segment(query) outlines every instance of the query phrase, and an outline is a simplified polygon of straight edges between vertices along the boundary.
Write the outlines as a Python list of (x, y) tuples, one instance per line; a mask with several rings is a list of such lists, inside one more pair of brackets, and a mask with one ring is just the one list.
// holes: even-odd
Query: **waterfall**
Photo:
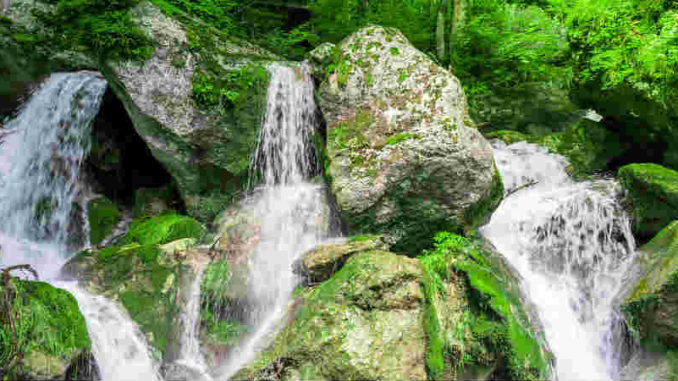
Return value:
[(23, 107), (16, 118), (5, 125), (4, 131), (0, 138), (0, 237), (2, 251), (1, 264), (6, 266), (26, 263), (32, 265), (43, 278), (51, 278), (57, 274), (68, 253), (69, 226), (72, 214), (76, 211), (73, 207), (80, 189), (79, 174), (84, 157), (89, 150), (90, 126), (98, 111), (100, 102), (107, 85), (106, 81), (99, 75), (87, 72), (52, 74)]
[(108, 84), (99, 74), (88, 72), (52, 74), (23, 107), (15, 119), (6, 124), (0, 132), (0, 243), (2, 250), (0, 265), (30, 264), (42, 278), (52, 282), (54, 286), (66, 289), (74, 295), (85, 319), (92, 344), (92, 350), (104, 381), (160, 380), (144, 337), (129, 317), (113, 302), (102, 296), (94, 296), (70, 283), (59, 282), (55, 279), (74, 245), (69, 240), (73, 234), (72, 225), (81, 186), (80, 169), (90, 146), (91, 125), (99, 110), (100, 102)]
[(324, 185), (310, 183), (309, 178), (316, 166), (311, 136), (316, 125), (315, 116), (316, 110), (312, 80), (305, 65), (295, 68), (276, 66), (270, 67), (271, 79), (269, 86), (267, 109), (252, 167), (261, 175), (262, 184), (256, 189), (255, 195), (244, 202), (242, 208), (250, 210), (260, 223), (260, 239), (249, 259), (247, 324), (253, 329), (232, 353), (228, 361), (219, 373), (223, 378), (227, 378), (253, 359), (254, 355), (265, 345), (267, 336), (274, 331), (284, 314), (297, 280), (292, 271), (292, 264), (300, 255), (316, 246), (323, 237), (322, 222), (325, 217)]
[(56, 285), (69, 291), (74, 296), (85, 319), (92, 344), (92, 351), (97, 363), (103, 381), (157, 381), (161, 380), (144, 336), (126, 313), (119, 308), (116, 303), (100, 295), (93, 295), (83, 290), (73, 283), (57, 283)]
[(201, 292), (201, 282), (205, 265), (198, 263), (193, 280), (188, 291), (184, 305), (180, 312), (180, 318), (182, 330), (180, 340), (181, 344), (179, 358), (176, 363), (196, 372), (190, 375), (196, 380), (209, 381), (213, 380), (208, 373), (205, 361), (200, 349), (199, 334)]
[(555, 357), (557, 378), (563, 380), (606, 380), (618, 377), (619, 357), (614, 344), (620, 339), (615, 336), (615, 329), (620, 319), (614, 300), (623, 287), (623, 279), (635, 256), (635, 244), (628, 219), (618, 202), (619, 186), (611, 180), (599, 180), (576, 183), (566, 173), (567, 161), (561, 156), (548, 153), (545, 148), (523, 142), (507, 145), (499, 140), (493, 143), (496, 164), (503, 177), (507, 196), (481, 231), (518, 271), (522, 278), (521, 289), (535, 306), (544, 328), (545, 336)]

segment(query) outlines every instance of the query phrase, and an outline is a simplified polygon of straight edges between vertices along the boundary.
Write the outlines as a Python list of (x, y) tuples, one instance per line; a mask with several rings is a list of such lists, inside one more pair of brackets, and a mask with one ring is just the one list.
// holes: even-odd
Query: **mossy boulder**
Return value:
[(635, 233), (642, 239), (650, 239), (672, 221), (678, 219), (678, 172), (653, 163), (631, 164), (619, 169), (618, 174), (619, 181), (628, 192), (632, 202), (634, 223), (633, 228)]
[(91, 360), (91, 344), (85, 321), (73, 296), (66, 291), (42, 282), (23, 281), (16, 279), (12, 279), (9, 287), (0, 286), (0, 293), (9, 300), (11, 304), (17, 347), (13, 347), (11, 330), (4, 302), (0, 310), (0, 368), (7, 379), (49, 380), (56, 379), (64, 379), (75, 374), (88, 375), (87, 379), (94, 379), (94, 372), (83, 372), (80, 368), (94, 368), (95, 364), (81, 359)]
[(257, 357), (254, 362), (238, 372), (233, 379), (299, 379), (304, 380), (363, 379), (547, 379), (550, 374), (550, 354), (544, 347), (542, 338), (532, 325), (520, 298), (516, 282), (510, 270), (469, 240), (456, 236), (456, 245), (440, 237), (437, 249), (418, 260), (374, 248), (375, 240), (357, 240), (341, 244), (328, 244), (306, 254), (303, 260), (313, 262), (315, 257), (339, 259), (333, 267), (329, 279), (319, 284), (297, 289), (294, 306), (288, 313), (288, 324)]
[(652, 349), (658, 349), (653, 347), (662, 347), (678, 349), (678, 221), (673, 221), (648, 243), (641, 248), (641, 254), (637, 263), (641, 270), (641, 275), (624, 301), (622, 307), (628, 326), (641, 342)]
[(412, 46), (400, 31), (369, 25), (343, 40), (334, 50), (332, 63), (323, 65), (326, 52), (311, 53), (315, 63), (314, 73), (324, 73), (318, 92), (318, 104), (327, 122), (326, 173), (340, 209), (352, 234), (382, 233), (394, 237), (394, 251), (415, 253), (439, 231), (446, 230), (454, 231), (469, 230), (484, 222), (503, 194), (500, 177), (494, 165), (492, 149), (468, 115), (465, 95), (457, 78)]
[(426, 343), (422, 322), (423, 291), (419, 283), (423, 271), (417, 260), (382, 251), (368, 251), (352, 256), (334, 276), (316, 288), (302, 292), (299, 302), (300, 306), (292, 323), (279, 334), (270, 347), (258, 356), (253, 365), (240, 371), (233, 379), (279, 379), (285, 375), (295, 375), (303, 380), (410, 379), (421, 380), (427, 378), (424, 363)]
[(243, 41), (234, 41), (231, 37), (194, 19), (167, 3), (159, 2), (160, 8), (148, 1), (142, 1), (132, 12), (133, 18), (154, 43), (155, 50), (151, 58), (141, 64), (111, 62), (102, 70), (114, 92), (123, 103), (136, 130), (148, 145), (153, 155), (173, 177), (190, 214), (204, 221), (211, 222), (216, 213), (236, 197), (244, 184), (251, 155), (255, 148), (262, 116), (265, 111), (268, 76), (265, 65), (278, 58), (266, 51)]
[(110, 236), (119, 219), (120, 214), (116, 204), (105, 197), (98, 197), (88, 202), (87, 207), (87, 211), (90, 234), (90, 245), (97, 245), (108, 236)]
[(195, 244), (205, 236), (205, 229), (196, 221), (189, 217), (170, 213), (153, 218), (133, 221), (127, 233), (112, 246), (97, 250), (91, 249), (79, 253), (64, 265), (62, 272), (77, 279), (89, 290), (119, 301), (145, 334), (156, 355), (161, 358), (169, 352), (178, 350), (178, 344), (172, 335), (174, 331), (173, 327), (178, 307), (176, 302), (182, 274), (192, 269), (186, 265), (193, 261), (193, 257), (207, 255), (195, 249)]
[(426, 297), (425, 310), (425, 326), (428, 342), (426, 361), (429, 379), (472, 379), (539, 380), (551, 378), (553, 356), (548, 350), (538, 322), (522, 299), (514, 271), (503, 260), (500, 254), (480, 242), (449, 233), (439, 233), (435, 239), (435, 249), (427, 252), (420, 258), (425, 272), (423, 283)]

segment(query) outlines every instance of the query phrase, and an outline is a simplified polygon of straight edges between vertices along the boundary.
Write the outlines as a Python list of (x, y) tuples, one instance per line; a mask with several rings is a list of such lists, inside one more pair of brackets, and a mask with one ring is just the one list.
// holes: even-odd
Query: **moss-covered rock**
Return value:
[(346, 261), (325, 281), (317, 286), (298, 289), (294, 309), (289, 312), (289, 323), (251, 364), (239, 372), (233, 379), (300, 379), (304, 380), (357, 379), (547, 379), (550, 375), (550, 354), (544, 349), (543, 340), (533, 327), (522, 304), (517, 284), (511, 272), (494, 256), (480, 248), (477, 243), (450, 234), (439, 236), (437, 249), (418, 260), (373, 248), (374, 240), (357, 240), (343, 244), (328, 244), (306, 254), (304, 261), (314, 262), (316, 257)]
[(422, 323), (422, 312), (423, 292), (419, 283), (423, 271), (417, 260), (382, 251), (368, 251), (354, 255), (330, 280), (302, 294), (303, 303), (292, 323), (281, 332), (270, 347), (257, 357), (253, 365), (239, 372), (233, 379), (279, 379), (286, 374), (295, 374), (303, 380), (340, 379), (346, 380), (367, 379), (426, 379), (424, 357), (426, 344)]
[(643, 164), (630, 164), (619, 169), (618, 174), (619, 181), (627, 191), (632, 201), (634, 222), (633, 227), (635, 233), (643, 239), (651, 238), (672, 221), (678, 219), (678, 172), (656, 164), (647, 163)]
[(318, 103), (327, 122), (327, 174), (340, 210), (353, 234), (377, 233), (390, 235), (395, 241), (392, 249), (398, 252), (416, 253), (440, 230), (460, 231), (472, 229), (484, 221), (491, 209), (496, 206), (502, 194), (493, 191), (501, 181), (495, 168), (491, 147), (475, 127), (467, 112), (466, 99), (459, 81), (449, 71), (436, 65), (429, 57), (414, 48), (399, 31), (370, 25), (348, 37), (333, 50), (331, 64), (323, 64), (327, 51), (310, 53), (316, 64), (315, 73), (324, 73), (323, 82), (318, 90)]
[(86, 324), (75, 299), (70, 293), (42, 282), (21, 281), (13, 278), (8, 289), (0, 285), (0, 294), (8, 298), (11, 304), (17, 348), (12, 345), (12, 336), (8, 316), (4, 302), (0, 311), (0, 371), (6, 379), (19, 379), (40, 380), (65, 379), (68, 373), (73, 373), (78, 366), (94, 366), (94, 364), (83, 364), (81, 358), (89, 358), (91, 346)]
[(178, 345), (172, 336), (177, 306), (177, 297), (181, 275), (188, 269), (185, 264), (192, 261), (192, 257), (207, 255), (193, 249), (195, 243), (205, 235), (205, 229), (192, 218), (171, 213), (148, 219), (133, 221), (127, 233), (119, 239), (116, 245), (98, 250), (89, 250), (79, 253), (64, 266), (63, 272), (79, 280), (90, 290), (104, 295), (120, 302), (145, 334), (150, 344), (155, 350), (158, 357), (162, 357), (169, 350), (175, 350)]
[(116, 205), (111, 201), (105, 197), (99, 197), (88, 202), (87, 211), (90, 234), (90, 242), (93, 246), (98, 244), (112, 233), (113, 229), (118, 222), (119, 216), (119, 211)]
[(420, 257), (425, 273), (423, 284), (426, 298), (425, 309), (425, 326), (428, 343), (426, 361), (429, 379), (485, 379), (541, 380), (550, 378), (552, 356), (546, 348), (544, 339), (535, 326), (522, 302), (516, 277), (499, 255), (482, 247), (480, 243), (454, 234), (440, 233), (435, 237), (436, 248)]
[(637, 264), (641, 269), (641, 275), (622, 305), (622, 309), (629, 327), (645, 345), (650, 347), (660, 345), (665, 347), (678, 349), (678, 221), (674, 221), (665, 228), (652, 240), (641, 248), (641, 255)]

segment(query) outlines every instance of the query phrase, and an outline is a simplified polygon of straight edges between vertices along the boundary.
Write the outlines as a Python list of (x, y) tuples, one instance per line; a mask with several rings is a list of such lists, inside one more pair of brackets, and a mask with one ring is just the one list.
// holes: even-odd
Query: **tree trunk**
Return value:
[(465, 17), (465, 0), (454, 0), (454, 9), (452, 25), (452, 35), (456, 34), (460, 29), (463, 25)]
[(3, 6), (2, 13), (4, 14), (8, 14), (10, 9), (10, 0), (3, 0)]
[(438, 60), (442, 62), (445, 57), (445, 11), (447, 0), (442, 0), (440, 5), (438, 9), (437, 17), (436, 38), (437, 50), (437, 54)]

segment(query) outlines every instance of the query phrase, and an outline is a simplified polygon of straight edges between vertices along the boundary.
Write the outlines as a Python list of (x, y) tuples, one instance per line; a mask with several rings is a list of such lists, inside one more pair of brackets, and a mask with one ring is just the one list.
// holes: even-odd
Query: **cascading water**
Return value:
[(57, 283), (56, 285), (67, 290), (73, 294), (85, 319), (92, 344), (92, 352), (96, 360), (103, 381), (160, 381), (161, 379), (143, 334), (127, 315), (112, 301), (103, 296), (90, 294), (73, 283)]
[(106, 81), (95, 72), (52, 74), (23, 107), (16, 118), (5, 125), (0, 136), (0, 243), (2, 250), (0, 265), (30, 264), (42, 278), (73, 293), (86, 322), (92, 343), (92, 350), (104, 381), (160, 380), (144, 337), (131, 320), (115, 303), (101, 296), (95, 296), (78, 288), (75, 284), (54, 281), (69, 254), (72, 217), (81, 187), (80, 180), (80, 169), (90, 145), (91, 125), (98, 112), (101, 99), (107, 86)]
[(283, 316), (297, 279), (292, 271), (292, 264), (299, 256), (317, 245), (325, 233), (321, 227), (325, 208), (322, 185), (313, 184), (308, 181), (316, 165), (310, 138), (316, 123), (313, 84), (305, 66), (295, 68), (275, 66), (270, 69), (271, 79), (268, 91), (267, 113), (261, 131), (253, 166), (262, 176), (262, 185), (256, 189), (255, 196), (245, 201), (242, 207), (251, 211), (260, 223), (260, 240), (249, 259), (248, 298), (247, 324), (252, 328), (251, 332), (236, 349), (220, 373), (222, 377), (227, 378), (252, 359)]
[(561, 156), (547, 153), (546, 149), (523, 142), (507, 145), (499, 140), (493, 144), (496, 163), (504, 181), (507, 196), (481, 231), (518, 271), (522, 278), (522, 290), (537, 309), (548, 343), (556, 358), (556, 376), (562, 380), (604, 380), (617, 378), (619, 369), (619, 360), (615, 345), (614, 328), (620, 319), (613, 300), (623, 287), (622, 280), (633, 260), (635, 245), (628, 220), (617, 200), (619, 188), (613, 181), (604, 180), (576, 183), (566, 173), (567, 161)]
[(185, 367), (193, 371), (192, 377), (196, 380), (211, 381), (212, 379), (207, 371), (207, 367), (203, 356), (200, 350), (199, 334), (201, 290), (201, 282), (204, 269), (204, 264), (198, 263), (196, 266), (194, 277), (186, 296), (184, 305), (180, 313), (180, 317), (182, 329), (180, 340), (181, 344), (179, 358), (176, 363)]
[(16, 118), (6, 124), (4, 136), (0, 144), (0, 228), (0, 245), (4, 253), (1, 260), (3, 265), (31, 264), (43, 278), (51, 278), (57, 274), (68, 253), (67, 242), (70, 221), (76, 196), (79, 190), (79, 173), (85, 154), (89, 149), (90, 126), (99, 109), (99, 104), (107, 85), (105, 80), (95, 73), (82, 72), (53, 74), (42, 87), (24, 106)]

